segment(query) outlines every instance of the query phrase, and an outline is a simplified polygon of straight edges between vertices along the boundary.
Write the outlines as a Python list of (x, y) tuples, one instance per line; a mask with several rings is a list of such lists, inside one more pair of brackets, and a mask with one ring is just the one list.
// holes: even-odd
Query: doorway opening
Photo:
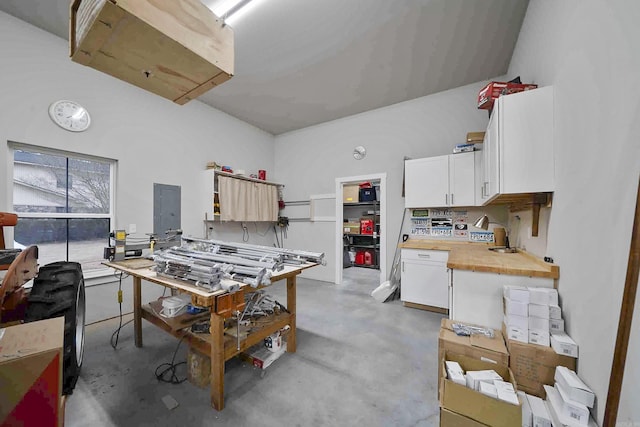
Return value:
[(385, 281), (387, 276), (387, 238), (386, 173), (379, 173), (367, 175), (336, 178), (336, 219), (335, 262), (336, 268), (335, 283), (339, 285), (343, 283), (343, 271), (346, 268), (378, 270), (378, 283)]

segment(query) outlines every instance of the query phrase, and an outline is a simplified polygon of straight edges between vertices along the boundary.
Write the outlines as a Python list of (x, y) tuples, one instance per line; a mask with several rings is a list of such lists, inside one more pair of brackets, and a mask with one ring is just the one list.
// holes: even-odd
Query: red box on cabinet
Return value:
[(537, 88), (539, 86), (535, 84), (523, 84), (504, 82), (490, 82), (478, 93), (478, 104), (477, 102), (478, 109), (484, 109), (491, 110), (493, 107), (495, 99), (499, 98), (502, 95), (516, 93)]
[(373, 234), (374, 226), (373, 220), (369, 219), (361, 219), (360, 222), (360, 234), (367, 235), (371, 235)]

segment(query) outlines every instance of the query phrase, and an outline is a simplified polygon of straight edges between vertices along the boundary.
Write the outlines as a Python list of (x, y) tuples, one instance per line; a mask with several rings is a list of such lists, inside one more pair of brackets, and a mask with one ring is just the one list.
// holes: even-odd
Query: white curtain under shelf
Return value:
[(276, 222), (278, 218), (278, 198), (277, 187), (274, 185), (255, 182), (229, 177), (218, 175), (218, 187), (220, 207), (220, 219), (223, 221), (245, 221), (249, 222), (264, 221)]

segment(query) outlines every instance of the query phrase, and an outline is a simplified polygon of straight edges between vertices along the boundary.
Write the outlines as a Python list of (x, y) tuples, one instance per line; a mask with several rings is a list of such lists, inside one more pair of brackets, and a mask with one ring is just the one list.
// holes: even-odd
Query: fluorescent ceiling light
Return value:
[(260, 2), (259, 0), (222, 0), (218, 1), (209, 1), (205, 4), (213, 11), (215, 15), (223, 19), (223, 20), (226, 25), (230, 25), (235, 22), (248, 11), (254, 8), (256, 4)]

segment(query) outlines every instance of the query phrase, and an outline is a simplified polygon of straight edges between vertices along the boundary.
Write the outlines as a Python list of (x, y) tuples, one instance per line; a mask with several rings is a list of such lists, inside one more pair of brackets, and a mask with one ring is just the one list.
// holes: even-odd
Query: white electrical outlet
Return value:
[(136, 233), (137, 228), (136, 224), (129, 224), (129, 233)]

